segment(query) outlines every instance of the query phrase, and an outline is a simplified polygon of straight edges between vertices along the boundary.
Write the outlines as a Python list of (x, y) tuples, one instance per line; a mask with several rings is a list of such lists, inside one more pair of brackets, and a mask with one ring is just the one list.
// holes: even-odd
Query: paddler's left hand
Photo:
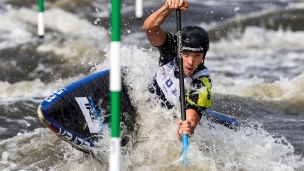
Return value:
[(176, 134), (177, 134), (177, 138), (181, 141), (182, 139), (181, 137), (182, 133), (187, 134), (185, 135), (192, 136), (190, 135), (194, 134), (194, 130), (199, 122), (200, 120), (200, 118), (197, 112), (193, 109), (187, 109), (186, 112), (186, 118), (188, 118), (184, 121), (181, 120), (181, 118), (178, 122), (178, 130)]

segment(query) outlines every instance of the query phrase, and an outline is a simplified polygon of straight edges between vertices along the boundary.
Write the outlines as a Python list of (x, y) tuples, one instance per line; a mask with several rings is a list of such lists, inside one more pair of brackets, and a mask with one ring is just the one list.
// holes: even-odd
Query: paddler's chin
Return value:
[(191, 71), (185, 70), (184, 73), (185, 76), (190, 76), (194, 73)]

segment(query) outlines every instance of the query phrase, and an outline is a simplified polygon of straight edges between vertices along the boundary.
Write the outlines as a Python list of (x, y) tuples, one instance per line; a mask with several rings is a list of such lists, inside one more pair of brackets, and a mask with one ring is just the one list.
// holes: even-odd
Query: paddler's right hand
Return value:
[(167, 10), (171, 11), (175, 11), (176, 9), (180, 8), (181, 11), (185, 11), (186, 9), (186, 8), (182, 6), (184, 1), (185, 0), (168, 0), (166, 1), (167, 9)]

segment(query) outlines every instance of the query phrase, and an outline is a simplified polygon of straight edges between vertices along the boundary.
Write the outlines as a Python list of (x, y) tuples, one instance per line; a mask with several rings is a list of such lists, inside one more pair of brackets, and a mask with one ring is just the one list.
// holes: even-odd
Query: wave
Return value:
[(208, 24), (201, 23), (202, 27), (204, 25), (210, 33), (213, 41), (217, 41), (222, 38), (227, 38), (231, 32), (243, 32), (246, 28), (251, 26), (260, 27), (264, 28), (268, 30), (280, 30), (278, 29), (297, 31), (302, 31), (303, 27), (301, 23), (301, 19), (303, 16), (302, 12), (304, 7), (303, 7), (302, 3), (291, 3), (285, 7), (277, 8), (273, 8), (261, 10), (247, 14), (238, 14), (234, 17), (231, 18), (226, 21), (216, 22), (218, 23), (212, 22)]
[(55, 81), (46, 84), (39, 79), (31, 80), (33, 81), (22, 81), (14, 83), (12, 83), (0, 81), (0, 87), (2, 87), (0, 91), (0, 96), (1, 102), (14, 101), (16, 100), (29, 99), (40, 97), (46, 97), (57, 90), (83, 77), (83, 75), (78, 75), (80, 76), (66, 79), (59, 79)]
[(299, 103), (304, 101), (304, 88), (303, 90), (304, 84), (304, 74), (303, 74), (291, 79), (282, 77), (278, 80), (273, 82), (267, 82), (262, 78), (254, 77), (250, 79), (246, 80), (238, 81), (224, 77), (219, 76), (214, 78), (213, 88), (213, 92), (215, 93), (233, 95), (241, 97), (249, 97), (257, 100), (274, 101), (295, 101)]
[(250, 26), (245, 28), (243, 32), (235, 32), (229, 34), (228, 38), (223, 38), (216, 42), (212, 42), (210, 50), (214, 53), (222, 53), (235, 55), (237, 57), (241, 57), (255, 55), (259, 56), (273, 54), (284, 51), (287, 52), (291, 51), (296, 52), (300, 52), (304, 51), (304, 31), (294, 31), (288, 30), (284, 31), (283, 29), (273, 30), (269, 30), (265, 28), (261, 27), (254, 26)]

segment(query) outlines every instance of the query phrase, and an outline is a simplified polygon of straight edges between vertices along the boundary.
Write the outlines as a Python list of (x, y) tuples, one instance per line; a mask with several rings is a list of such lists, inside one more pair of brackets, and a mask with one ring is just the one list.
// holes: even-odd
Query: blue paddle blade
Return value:
[(189, 162), (188, 153), (188, 136), (186, 134), (182, 134), (183, 148), (182, 147), (183, 161), (183, 165), (187, 166)]
[(239, 123), (237, 119), (231, 116), (227, 115), (214, 111), (210, 109), (206, 109), (204, 113), (204, 114), (207, 118), (208, 119), (213, 122), (219, 124), (220, 124), (231, 129), (236, 129), (239, 125)]

